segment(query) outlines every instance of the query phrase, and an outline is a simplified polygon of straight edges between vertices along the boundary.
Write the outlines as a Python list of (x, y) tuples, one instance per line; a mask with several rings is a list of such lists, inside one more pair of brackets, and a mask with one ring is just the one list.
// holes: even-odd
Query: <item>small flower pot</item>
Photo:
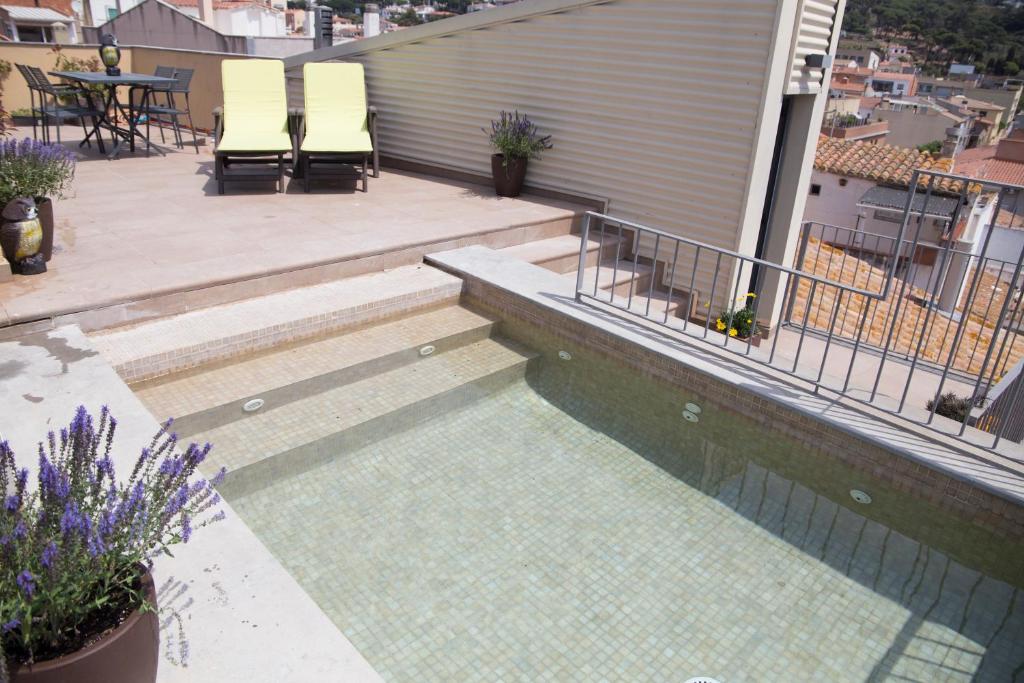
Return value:
[(147, 611), (135, 610), (118, 626), (76, 652), (51, 660), (39, 662), (29, 666), (12, 666), (11, 683), (152, 683), (156, 680), (159, 651), (159, 623), (156, 611), (156, 592), (151, 575), (147, 572), (142, 578), (144, 594), (154, 609)]
[(492, 157), (492, 173), (496, 194), (502, 197), (516, 197), (520, 195), (526, 174), (528, 159), (524, 158), (507, 158), (507, 164), (504, 155), (495, 153)]

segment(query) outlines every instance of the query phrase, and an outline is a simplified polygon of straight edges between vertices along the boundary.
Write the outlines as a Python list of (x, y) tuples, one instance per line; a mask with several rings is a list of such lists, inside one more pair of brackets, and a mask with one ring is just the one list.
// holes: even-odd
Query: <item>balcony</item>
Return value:
[(851, 122), (838, 119), (833, 123), (826, 123), (822, 128), (822, 133), (830, 137), (853, 141), (863, 141), (867, 142), (883, 140), (889, 131), (889, 124), (885, 121), (879, 121), (867, 123)]

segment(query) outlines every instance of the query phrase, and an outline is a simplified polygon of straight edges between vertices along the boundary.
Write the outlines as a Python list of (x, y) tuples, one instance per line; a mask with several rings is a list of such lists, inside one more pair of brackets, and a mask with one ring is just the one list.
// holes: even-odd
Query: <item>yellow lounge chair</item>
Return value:
[[(372, 154), (375, 177), (379, 176), (376, 139), (376, 109), (367, 106), (363, 66), (357, 63), (311, 63), (304, 64), (304, 116), (303, 129), (300, 135), (299, 161), (304, 177), (304, 190), (309, 193), (313, 162), (335, 165), (346, 162), (361, 161), (362, 167), (361, 173), (362, 191), (367, 192), (367, 164)], [(327, 172), (317, 168), (317, 175), (329, 176), (340, 174)]]
[[(224, 103), (216, 134), (218, 144), (215, 153), (215, 174), (219, 194), (224, 194), (224, 181), (277, 180), (279, 193), (284, 191), (284, 155), (293, 152), (293, 141), (289, 131), (289, 122), (283, 61), (278, 60), (247, 59), (243, 60), (223, 60), (222, 65), (222, 76)], [(276, 162), (276, 172), (229, 175), (224, 171), (231, 164), (266, 164)]]

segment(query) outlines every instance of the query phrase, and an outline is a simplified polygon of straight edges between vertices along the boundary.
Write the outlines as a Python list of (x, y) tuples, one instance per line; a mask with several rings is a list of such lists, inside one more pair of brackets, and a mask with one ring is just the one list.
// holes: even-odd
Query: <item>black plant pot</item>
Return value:
[(503, 154), (493, 154), (492, 159), (492, 175), (497, 196), (508, 197), (517, 197), (521, 192), (527, 169), (528, 158), (508, 158), (507, 163)]

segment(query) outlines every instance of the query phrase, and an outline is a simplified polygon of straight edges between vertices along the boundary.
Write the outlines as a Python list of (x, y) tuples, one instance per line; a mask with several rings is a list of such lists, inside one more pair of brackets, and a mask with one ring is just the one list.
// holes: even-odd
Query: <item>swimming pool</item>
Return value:
[[(701, 674), (723, 680), (1012, 680), (1024, 670), (1022, 548), (832, 461), (810, 457), (797, 443), (704, 402), (701, 397), (637, 374), (615, 362), (521, 321), (503, 320), (497, 338), (470, 362), (455, 349), (432, 356), (460, 377), (506, 350), (530, 358), (521, 370), (455, 401), (427, 396), (411, 407), (374, 417), (372, 432), (329, 441), (335, 448), (226, 488), (231, 505), (386, 680), (681, 680)], [(227, 433), (245, 439), (242, 421), (220, 428), (219, 450)], [(357, 384), (338, 392), (367, 400), (371, 387)], [(683, 419), (686, 403), (698, 404), (698, 423)], [(869, 506), (853, 501), (851, 488), (871, 494)], [(426, 364), (413, 381), (431, 381)]]

